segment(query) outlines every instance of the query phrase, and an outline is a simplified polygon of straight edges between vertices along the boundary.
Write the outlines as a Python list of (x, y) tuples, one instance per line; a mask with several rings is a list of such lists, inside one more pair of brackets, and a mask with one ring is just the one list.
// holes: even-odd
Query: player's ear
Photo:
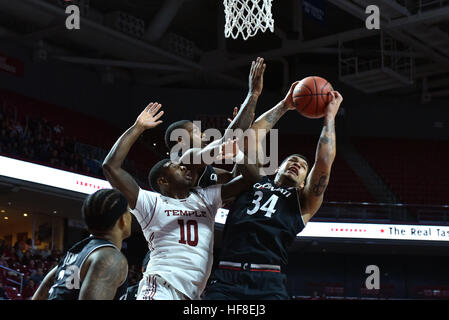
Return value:
[(183, 145), (181, 146), (185, 146), (189, 147), (187, 144), (188, 142), (180, 136), (179, 136), (177, 141), (179, 142), (177, 143)]
[(120, 229), (125, 229), (126, 223), (127, 225), (126, 217), (127, 213), (123, 213), (125, 214), (122, 214), (118, 220), (117, 219), (116, 226)]
[(167, 185), (168, 185), (168, 181), (164, 176), (160, 176), (157, 180), (157, 182), (160, 186)]

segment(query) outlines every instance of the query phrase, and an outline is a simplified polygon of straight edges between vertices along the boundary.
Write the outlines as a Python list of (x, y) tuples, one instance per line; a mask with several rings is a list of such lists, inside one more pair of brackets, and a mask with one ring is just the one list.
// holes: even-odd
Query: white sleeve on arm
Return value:
[(208, 206), (210, 206), (213, 212), (214, 217), (217, 211), (217, 210), (223, 206), (221, 195), (221, 189), (222, 185), (220, 184), (218, 185), (213, 185), (203, 189), (199, 189), (202, 195)]
[(138, 222), (141, 226), (143, 228), (150, 222), (155, 212), (156, 206), (159, 199), (159, 194), (157, 193), (141, 189), (139, 189), (138, 199), (137, 200), (135, 209), (129, 211), (136, 217)]

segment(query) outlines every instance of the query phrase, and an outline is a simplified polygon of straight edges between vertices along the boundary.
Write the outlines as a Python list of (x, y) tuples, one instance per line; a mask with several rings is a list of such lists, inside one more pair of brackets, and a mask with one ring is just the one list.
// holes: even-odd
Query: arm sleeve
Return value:
[(130, 211), (136, 218), (139, 224), (141, 225), (142, 229), (146, 227), (151, 220), (154, 215), (159, 196), (159, 194), (157, 193), (141, 189), (140, 188), (137, 200), (135, 209)]

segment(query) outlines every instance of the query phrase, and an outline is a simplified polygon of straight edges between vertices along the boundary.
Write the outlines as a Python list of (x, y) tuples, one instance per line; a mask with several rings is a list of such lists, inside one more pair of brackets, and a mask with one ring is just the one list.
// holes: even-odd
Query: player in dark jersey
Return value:
[[(332, 101), (327, 106), (323, 127), (316, 151), (315, 163), (308, 174), (310, 168), (307, 159), (299, 154), (294, 154), (286, 158), (279, 167), (273, 180), (266, 175), (248, 191), (239, 196), (228, 213), (218, 264), (203, 299), (236, 299), (240, 300), (251, 299), (289, 299), (286, 284), (285, 268), (288, 262), (287, 248), (321, 206), (324, 192), (328, 183), (332, 164), (336, 154), (336, 146), (334, 120), (343, 99), (338, 92), (332, 91)], [(270, 130), (286, 111), (295, 109), (290, 95), (295, 82), (286, 98), (256, 121), (251, 128)]]
[(126, 293), (128, 266), (126, 257), (121, 253), (122, 241), (130, 236), (132, 219), (126, 198), (117, 189), (102, 189), (88, 196), (83, 203), (82, 210), (83, 218), (91, 235), (79, 242), (69, 249), (58, 265), (47, 274), (32, 299), (37, 300), (107, 300), (118, 299)]
[[(249, 92), (239, 111), (234, 108), (234, 117), (227, 129), (242, 129), (243, 131), (249, 128), (253, 121), (257, 102), (263, 88), (263, 76), (266, 66), (263, 58), (259, 57), (252, 63), (249, 75)], [(202, 132), (191, 120), (180, 120), (170, 125), (165, 132), (165, 144), (169, 150), (176, 150), (175, 146), (190, 148), (202, 148), (207, 145)], [(209, 164), (200, 163), (202, 164), (187, 165), (192, 172), (193, 176), (193, 186), (206, 187), (216, 184), (223, 184), (228, 182), (237, 176), (236, 171), (230, 171), (215, 167)], [(183, 132), (187, 133), (187, 137), (178, 135), (177, 140), (173, 141), (171, 135), (177, 129), (183, 129)], [(213, 144), (217, 145), (227, 140), (227, 135), (220, 140), (216, 140), (208, 147), (213, 147)], [(176, 153), (181, 156), (177, 151)]]

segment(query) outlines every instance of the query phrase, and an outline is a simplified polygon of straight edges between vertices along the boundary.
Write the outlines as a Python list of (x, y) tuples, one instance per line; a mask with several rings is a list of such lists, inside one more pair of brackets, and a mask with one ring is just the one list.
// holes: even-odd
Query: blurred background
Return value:
[[(222, 1), (200, 0), (24, 0), (16, 1), (0, 0), (0, 155), (103, 180), (101, 165), (106, 154), (123, 131), (132, 125), (143, 108), (151, 101), (162, 103), (165, 112), (163, 125), (143, 134), (131, 151), (125, 165), (142, 188), (149, 189), (147, 175), (152, 165), (168, 154), (163, 139), (164, 130), (171, 122), (183, 119), (201, 120), (202, 129), (226, 127), (234, 107), (239, 107), (247, 95), (250, 62), (260, 55), (268, 65), (264, 77), (264, 89), (257, 106), (256, 118), (284, 97), (291, 83), (313, 74), (325, 78), (345, 97), (336, 120), (337, 155), (323, 205), (311, 222), (378, 223), (382, 224), (448, 226), (449, 198), (449, 0), (273, 0), (274, 32), (259, 32), (248, 40), (224, 38), (224, 9)], [(447, 241), (419, 241), (350, 238), (336, 238), (330, 236), (298, 238), (291, 248), (288, 273), (290, 295), (296, 299), (449, 299), (449, 247)], [(0, 175), (0, 295), (5, 299), (29, 299), (47, 271), (57, 264), (64, 251), (87, 234), (79, 212), (85, 194)], [(279, 121), (279, 159), (298, 151), (313, 160), (323, 120), (310, 120), (292, 111)], [(148, 249), (138, 224), (133, 221), (133, 237), (126, 240), (123, 250), (129, 261), (131, 284), (140, 281), (140, 262)], [(366, 265), (377, 265), (380, 270), (380, 290), (366, 290)], [(380, 30), (367, 30), (365, 7), (373, 4), (380, 8)], [(76, 4), (81, 12), (80, 29), (67, 30), (65, 7)], [(222, 225), (216, 224), (215, 254), (219, 252)]]

